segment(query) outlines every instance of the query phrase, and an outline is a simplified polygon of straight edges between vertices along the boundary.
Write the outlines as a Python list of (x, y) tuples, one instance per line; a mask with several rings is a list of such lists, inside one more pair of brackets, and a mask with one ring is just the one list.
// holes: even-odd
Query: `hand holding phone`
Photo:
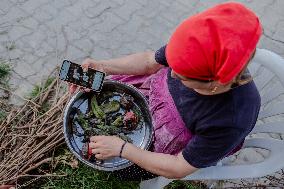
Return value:
[(105, 76), (105, 73), (94, 69), (90, 68), (86, 71), (85, 72), (81, 66), (81, 65), (72, 62), (67, 60), (64, 60), (61, 67), (59, 75), (61, 79), (75, 85), (81, 86), (81, 87), (93, 90), (93, 91), (98, 92), (101, 90)]

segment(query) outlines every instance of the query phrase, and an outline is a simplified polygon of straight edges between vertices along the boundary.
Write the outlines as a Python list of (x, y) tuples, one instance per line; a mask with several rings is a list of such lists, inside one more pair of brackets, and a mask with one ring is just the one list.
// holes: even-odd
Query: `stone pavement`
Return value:
[[(63, 59), (68, 59), (79, 63), (88, 56), (97, 59), (105, 59), (117, 57), (136, 52), (148, 50), (155, 50), (166, 43), (170, 35), (176, 26), (185, 18), (218, 3), (226, 1), (222, 0), (199, 1), (194, 0), (93, 0), (0, 0), (0, 61), (7, 61), (12, 65), (13, 71), (10, 84), (15, 93), (24, 96), (37, 84), (51, 72), (55, 67), (60, 65)], [(239, 0), (257, 13), (264, 27), (264, 33), (259, 44), (259, 47), (271, 50), (279, 54), (284, 57), (284, 0)], [(13, 104), (23, 104), (20, 99), (13, 95), (9, 101)], [(252, 157), (259, 155), (255, 153)]]
[[(84, 58), (89, 57), (97, 59), (104, 59), (122, 56), (130, 53), (148, 50), (155, 50), (166, 43), (171, 33), (178, 24), (185, 18), (215, 4), (226, 1), (217, 0), (209, 1), (185, 0), (164, 0), (160, 1), (156, 0), (65, 0), (0, 0), (0, 59), (10, 62), (13, 67), (13, 74), (10, 83), (16, 94), (24, 95), (45, 77), (66, 58), (74, 61), (81, 62)], [(284, 43), (279, 41), (284, 41), (284, 1), (280, 0), (243, 0), (238, 2), (244, 3), (258, 14), (264, 27), (265, 34), (262, 38), (259, 47), (266, 48), (276, 52), (284, 57)], [(13, 95), (10, 102), (14, 104), (20, 104), (23, 102)]]

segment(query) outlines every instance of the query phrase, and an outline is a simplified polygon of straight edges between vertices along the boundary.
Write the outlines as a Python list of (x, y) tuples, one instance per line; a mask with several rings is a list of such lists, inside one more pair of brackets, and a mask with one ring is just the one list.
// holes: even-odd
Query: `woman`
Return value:
[[(262, 29), (258, 19), (255, 14), (239, 3), (224, 3), (188, 18), (180, 24), (172, 35), (167, 45), (155, 52), (146, 52), (131, 55), (117, 59), (97, 61), (92, 59), (85, 60), (82, 65), (85, 69), (89, 67), (101, 70), (111, 75), (113, 79), (132, 84), (139, 88), (148, 98), (155, 128), (154, 141), (150, 151), (143, 150), (114, 136), (95, 136), (91, 138), (90, 147), (98, 159), (105, 159), (120, 156), (131, 161), (134, 165), (121, 171), (114, 172), (124, 179), (133, 180), (148, 179), (158, 175), (170, 178), (181, 178), (192, 173), (198, 169), (214, 165), (224, 157), (237, 151), (241, 146), (245, 138), (253, 128), (256, 122), (260, 106), (260, 96), (251, 78), (243, 80), (248, 74), (246, 68), (255, 51), (257, 43), (261, 35)], [(76, 86), (70, 86), (70, 92), (76, 91)]]

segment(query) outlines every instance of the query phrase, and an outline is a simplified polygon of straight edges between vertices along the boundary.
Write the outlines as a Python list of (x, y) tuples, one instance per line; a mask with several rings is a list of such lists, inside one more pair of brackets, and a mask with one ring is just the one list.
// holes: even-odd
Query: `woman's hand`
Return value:
[[(81, 66), (82, 66), (84, 72), (85, 70), (85, 73), (88, 69), (89, 68), (95, 69), (101, 71), (103, 71), (104, 72), (100, 63), (98, 63), (100, 62), (93, 59), (88, 58), (83, 61)], [(70, 82), (69, 87), (69, 91), (72, 95), (78, 88), (83, 90), (86, 91), (90, 91), (90, 89), (83, 88), (74, 84), (71, 84)]]
[(124, 142), (123, 140), (118, 137), (114, 136), (94, 136), (90, 138), (90, 142), (89, 147), (90, 148), (92, 149), (92, 153), (96, 155), (94, 156), (98, 159), (108, 159), (114, 157), (118, 157), (120, 153), (121, 148)]

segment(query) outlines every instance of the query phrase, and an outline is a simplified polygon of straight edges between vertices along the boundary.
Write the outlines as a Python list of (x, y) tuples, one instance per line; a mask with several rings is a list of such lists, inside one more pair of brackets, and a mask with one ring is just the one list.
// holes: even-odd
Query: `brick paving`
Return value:
[[(185, 0), (166, 0), (160, 1), (156, 0), (152, 1), (148, 0), (108, 0), (104, 1), (94, 0), (15, 0), (1, 0), (0, 5), (0, 58), (11, 63), (13, 67), (13, 74), (10, 83), (16, 94), (24, 95), (49, 74), (51, 70), (61, 63), (64, 58), (79, 62), (88, 56), (97, 59), (104, 59), (122, 56), (130, 53), (148, 50), (155, 50), (167, 42), (170, 35), (176, 26), (185, 18), (218, 3), (226, 1), (217, 0), (209, 1)], [(278, 0), (245, 0), (239, 1), (245, 4), (258, 14), (264, 27), (265, 34), (262, 38), (259, 47), (269, 49), (283, 56), (284, 56), (284, 44), (278, 41), (284, 41), (284, 1)], [(22, 104), (21, 100), (12, 95), (11, 103), (16, 104)]]
[[(12, 65), (13, 70), (10, 82), (13, 91), (17, 94), (24, 96), (37, 84), (49, 74), (56, 66), (60, 65), (63, 59), (68, 59), (79, 63), (87, 57), (91, 57), (95, 59), (105, 59), (117, 57), (136, 52), (148, 50), (155, 50), (166, 43), (170, 35), (176, 26), (185, 18), (203, 10), (211, 6), (226, 1), (222, 0), (201, 1), (195, 0), (115, 0), (39, 0), (0, 0), (0, 60), (8, 62)], [(259, 44), (258, 48), (265, 48), (275, 52), (284, 57), (284, 0), (238, 0), (254, 10), (259, 17), (264, 27), (264, 33)], [(9, 102), (18, 105), (24, 103), (13, 94)]]

